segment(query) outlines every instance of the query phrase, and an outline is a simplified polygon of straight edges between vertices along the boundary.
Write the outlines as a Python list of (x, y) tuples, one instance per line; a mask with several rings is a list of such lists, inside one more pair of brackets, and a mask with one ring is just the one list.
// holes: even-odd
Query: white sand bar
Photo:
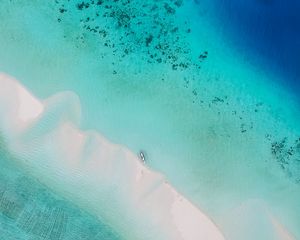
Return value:
[(149, 169), (141, 162), (137, 156), (122, 146), (110, 143), (97, 132), (89, 131), (81, 131), (78, 127), (80, 116), (79, 98), (74, 94), (69, 92), (58, 94), (44, 101), (38, 100), (15, 80), (4, 74), (0, 74), (0, 132), (5, 141), (10, 152), (16, 156), (17, 163), (49, 187), (83, 208), (103, 219), (122, 234), (125, 239), (131, 239), (196, 240), (220, 240), (224, 239), (223, 235), (211, 220), (202, 212), (176, 191), (165, 179), (162, 175)]

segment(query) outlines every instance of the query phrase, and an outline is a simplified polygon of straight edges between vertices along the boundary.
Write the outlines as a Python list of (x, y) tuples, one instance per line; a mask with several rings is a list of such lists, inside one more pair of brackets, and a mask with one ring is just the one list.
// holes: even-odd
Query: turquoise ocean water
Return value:
[[(26, 1), (12, 0), (0, 2), (0, 70), (15, 77), (39, 98), (45, 98), (64, 89), (74, 91), (80, 98), (83, 114), (81, 129), (96, 129), (112, 141), (127, 146), (134, 152), (145, 151), (147, 165), (163, 173), (176, 188), (209, 215), (229, 239), (277, 239), (273, 228), (267, 220), (267, 213), (272, 213), (298, 240), (300, 236), (300, 127), (299, 98), (285, 86), (284, 76), (266, 65), (259, 54), (249, 56), (229, 37), (229, 33), (220, 22), (217, 1), (182, 1), (178, 0), (152, 1), (128, 0), (71, 1), (65, 0), (48, 1), (32, 0)], [(24, 172), (9, 164), (10, 158), (2, 143), (1, 162), (1, 182), (0, 235), (10, 239), (121, 239), (122, 233), (112, 226), (71, 204), (30, 177), (30, 172)], [(57, 221), (68, 222), (59, 229), (61, 235), (54, 236), (56, 230), (50, 231), (47, 226)], [(27, 211), (31, 212), (32, 222), (24, 226), (21, 213), (26, 215)], [(36, 221), (46, 221), (44, 229), (37, 229)], [(14, 210), (7, 209), (4, 201), (16, 204)], [(47, 220), (39, 220), (46, 215), (53, 216)]]

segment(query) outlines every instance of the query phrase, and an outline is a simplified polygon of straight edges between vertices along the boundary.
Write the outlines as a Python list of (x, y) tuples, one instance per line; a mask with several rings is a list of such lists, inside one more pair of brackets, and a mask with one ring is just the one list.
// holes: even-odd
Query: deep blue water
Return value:
[(277, 74), (282, 74), (283, 84), (290, 88), (298, 95), (300, 101), (300, 95), (297, 94), (300, 90), (300, 1), (296, 0), (222, 0), (218, 2), (217, 8), (222, 29), (226, 34), (237, 46), (239, 51), (244, 52), (253, 62), (258, 60), (258, 64), (263, 64), (263, 68), (268, 68)]

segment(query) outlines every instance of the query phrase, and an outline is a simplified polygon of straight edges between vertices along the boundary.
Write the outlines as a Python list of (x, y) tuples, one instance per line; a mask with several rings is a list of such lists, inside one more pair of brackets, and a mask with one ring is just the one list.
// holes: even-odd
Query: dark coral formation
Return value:
[(283, 138), (283, 139), (271, 142), (271, 152), (273, 157), (274, 157), (281, 168), (287, 175), (298, 183), (300, 183), (300, 138), (293, 140), (289, 140), (287, 137)]
[(156, 1), (152, 3), (146, 1), (132, 0), (90, 0), (75, 2), (68, 0), (55, 0), (58, 7), (59, 15), (58, 21), (61, 22), (64, 18), (66, 14), (81, 14), (82, 18), (79, 21), (80, 28), (84, 30), (82, 35), (77, 37), (77, 40), (84, 42), (86, 37), (91, 35), (98, 39), (100, 44), (111, 49), (114, 55), (118, 57), (121, 61), (129, 55), (133, 53), (137, 54), (148, 63), (157, 64), (165, 63), (170, 65), (173, 70), (183, 70), (191, 67), (200, 68), (200, 64), (207, 58), (209, 52), (205, 51), (201, 52), (199, 56), (199, 61), (193, 61), (190, 54), (191, 50), (186, 38), (191, 31), (186, 21), (185, 26), (179, 25), (176, 21), (176, 9), (183, 7), (183, 0), (175, 0)]

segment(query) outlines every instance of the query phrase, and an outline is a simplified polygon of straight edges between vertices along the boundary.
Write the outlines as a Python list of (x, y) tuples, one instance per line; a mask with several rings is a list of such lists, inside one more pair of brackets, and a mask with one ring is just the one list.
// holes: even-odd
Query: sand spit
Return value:
[(2, 73), (0, 79), (0, 130), (9, 149), (19, 160), (18, 164), (27, 170), (40, 181), (58, 193), (80, 206), (103, 219), (122, 233), (125, 239), (140, 239), (201, 240), (219, 240), (224, 239), (222, 234), (211, 220), (201, 211), (176, 191), (166, 180), (162, 175), (147, 168), (137, 156), (122, 146), (111, 143), (98, 133), (93, 131), (83, 131), (79, 129), (80, 113), (79, 99), (74, 93), (68, 92), (61, 93), (43, 101), (37, 99), (17, 81)]

